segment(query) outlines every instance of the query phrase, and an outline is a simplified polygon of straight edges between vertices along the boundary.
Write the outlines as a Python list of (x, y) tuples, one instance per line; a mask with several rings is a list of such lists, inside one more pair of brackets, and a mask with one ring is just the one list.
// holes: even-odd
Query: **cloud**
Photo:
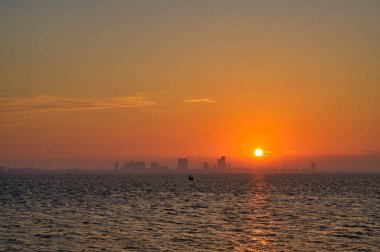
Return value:
[(185, 99), (184, 102), (189, 103), (214, 103), (217, 101), (210, 99), (212, 98), (197, 98), (193, 99)]
[(89, 98), (67, 97), (50, 95), (23, 97), (12, 97), (0, 98), (0, 112), (38, 112), (61, 111), (71, 111), (94, 110), (101, 110), (125, 108), (138, 108), (151, 106), (157, 104), (151, 98), (141, 93), (140, 93), (128, 96), (122, 96), (107, 98)]

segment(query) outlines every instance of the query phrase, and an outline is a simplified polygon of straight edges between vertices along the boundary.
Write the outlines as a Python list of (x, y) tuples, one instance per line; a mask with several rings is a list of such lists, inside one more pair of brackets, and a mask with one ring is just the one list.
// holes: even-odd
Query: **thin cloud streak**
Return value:
[(185, 99), (184, 102), (187, 103), (214, 103), (217, 101), (210, 99), (212, 98), (197, 98), (193, 99)]
[(105, 98), (87, 98), (67, 97), (48, 95), (25, 97), (14, 97), (0, 98), (0, 112), (6, 113), (19, 112), (39, 112), (62, 111), (71, 111), (94, 110), (121, 109), (119, 108), (139, 108), (152, 106), (156, 104), (151, 98), (143, 94), (139, 93), (134, 95)]

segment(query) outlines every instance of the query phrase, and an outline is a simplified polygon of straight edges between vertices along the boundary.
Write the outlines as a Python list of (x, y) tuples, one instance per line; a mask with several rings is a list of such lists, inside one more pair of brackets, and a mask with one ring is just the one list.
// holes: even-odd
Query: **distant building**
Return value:
[(127, 170), (142, 170), (146, 168), (145, 166), (145, 162), (138, 162), (130, 161), (129, 163), (125, 163), (124, 165), (124, 169)]
[(188, 170), (188, 159), (184, 158), (180, 159), (178, 159), (178, 170), (180, 171), (184, 171)]
[(1, 166), (0, 169), (0, 173), (4, 173), (5, 171), (5, 167)]
[(151, 165), (151, 171), (155, 171), (155, 172), (159, 171), (159, 169), (160, 167), (158, 162), (152, 162)]
[(225, 170), (227, 167), (226, 160), (225, 156), (223, 156), (219, 159), (217, 159), (217, 169), (220, 170)]
[(31, 168), (8, 168), (7, 171), (9, 173), (37, 173), (42, 171), (40, 170), (39, 170), (33, 167), (29, 167)]
[(145, 163), (146, 162), (134, 162), (134, 169), (145, 169), (146, 168)]
[(203, 170), (208, 171), (206, 170), (210, 170), (209, 163), (208, 162), (204, 162), (203, 164), (203, 168), (202, 166)]
[(117, 162), (115, 162), (114, 167), (115, 170), (119, 170), (119, 163)]
[(166, 172), (170, 171), (169, 167), (167, 165), (164, 165), (160, 166), (160, 171), (162, 172)]
[(317, 171), (316, 170), (316, 163), (312, 162), (314, 163), (311, 163), (310, 170), (313, 172)]

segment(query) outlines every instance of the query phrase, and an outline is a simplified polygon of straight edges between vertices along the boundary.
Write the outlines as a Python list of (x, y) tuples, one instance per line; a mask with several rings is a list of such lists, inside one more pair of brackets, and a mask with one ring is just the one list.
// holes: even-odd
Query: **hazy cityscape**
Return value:
[[(34, 166), (35, 165), (19, 167), (0, 165), (0, 174), (35, 173), (89, 173), (93, 172), (110, 173), (131, 173), (154, 174), (177, 173), (266, 173), (334, 173), (339, 172), (358, 173), (369, 172), (376, 173), (380, 172), (377, 168), (380, 161), (380, 156), (376, 155), (369, 159), (366, 157), (350, 159), (346, 157), (340, 158), (346, 162), (341, 162), (337, 157), (333, 158), (309, 157), (300, 158), (286, 162), (275, 161), (262, 163), (258, 162), (247, 165), (241, 164), (235, 165), (225, 156), (216, 157), (214, 161), (201, 161), (201, 158), (186, 158), (186, 157), (166, 159), (158, 161), (151, 158), (149, 162), (142, 158), (138, 158), (130, 159), (126, 162), (118, 161), (102, 168), (96, 167), (88, 167), (62, 168), (54, 168)], [(332, 165), (335, 169), (330, 168)]]
[(121, 167), (118, 162), (115, 163), (114, 168), (115, 171), (128, 172), (140, 172), (149, 171), (154, 173), (161, 172), (180, 172), (180, 173), (193, 171), (212, 172), (220, 172), (233, 171), (231, 163), (226, 163), (226, 156), (222, 156), (216, 160), (216, 164), (211, 165), (207, 162), (203, 162), (202, 167), (192, 168), (188, 158), (179, 158), (177, 161), (177, 167), (172, 168), (165, 164), (160, 166), (160, 163), (156, 161), (151, 162), (149, 167), (146, 162), (142, 161), (129, 161), (128, 163), (124, 163)]

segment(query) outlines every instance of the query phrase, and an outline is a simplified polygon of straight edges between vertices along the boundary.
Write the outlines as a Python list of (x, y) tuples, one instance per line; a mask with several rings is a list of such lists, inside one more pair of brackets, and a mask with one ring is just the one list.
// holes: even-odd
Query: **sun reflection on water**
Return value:
[(250, 249), (253, 249), (253, 251), (264, 249), (270, 249), (276, 241), (276, 236), (275, 232), (276, 228), (275, 222), (273, 220), (273, 214), (272, 210), (269, 206), (269, 202), (271, 195), (270, 187), (266, 180), (265, 175), (261, 175), (259, 174), (252, 178), (251, 209), (252, 209), (250, 218), (251, 220), (249, 227), (249, 231), (251, 235), (251, 244)]

